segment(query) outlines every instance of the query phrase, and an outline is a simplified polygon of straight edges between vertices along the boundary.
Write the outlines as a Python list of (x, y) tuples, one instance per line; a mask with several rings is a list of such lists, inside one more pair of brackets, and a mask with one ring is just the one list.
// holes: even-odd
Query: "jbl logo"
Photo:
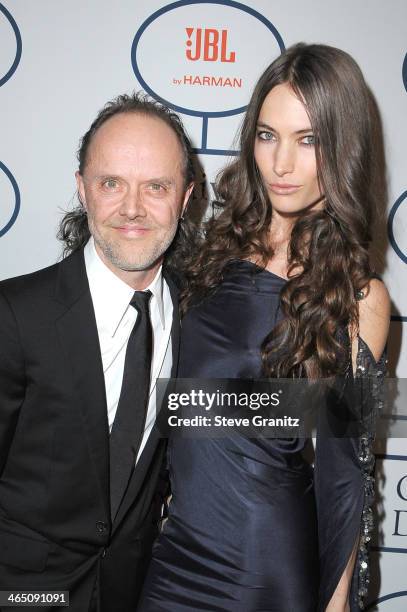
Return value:
[[(185, 30), (188, 38), (186, 42), (187, 47), (186, 52), (186, 56), (188, 60), (195, 61), (201, 59), (204, 61), (216, 62), (215, 61), (235, 63), (235, 51), (228, 52), (227, 47), (227, 42), (228, 30), (219, 30), (207, 28), (189, 28)], [(196, 40), (193, 43), (193, 34)]]

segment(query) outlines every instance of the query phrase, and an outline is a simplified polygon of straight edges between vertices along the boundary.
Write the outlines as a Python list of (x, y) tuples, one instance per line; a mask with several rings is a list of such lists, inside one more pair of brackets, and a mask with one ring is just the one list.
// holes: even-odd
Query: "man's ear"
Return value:
[(182, 208), (181, 213), (181, 217), (182, 217), (185, 211), (190, 198), (192, 193), (195, 186), (195, 183), (192, 182), (187, 188), (185, 193)]
[(84, 184), (83, 178), (80, 172), (76, 170), (75, 175), (76, 181), (79, 200), (86, 211), (86, 206), (86, 202)]

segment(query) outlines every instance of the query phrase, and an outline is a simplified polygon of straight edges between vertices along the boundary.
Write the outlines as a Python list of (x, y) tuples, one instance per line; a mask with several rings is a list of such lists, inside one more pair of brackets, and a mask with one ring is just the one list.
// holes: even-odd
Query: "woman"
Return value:
[[(262, 376), (311, 379), (341, 377), (359, 415), (367, 404), (376, 410), (389, 322), (389, 298), (383, 283), (374, 276), (369, 260), (370, 228), (377, 197), (374, 114), (370, 94), (357, 65), (346, 53), (328, 46), (299, 44), (289, 49), (267, 68), (255, 88), (241, 129), (241, 156), (221, 175), (217, 188), (222, 213), (207, 224), (206, 240), (188, 268), (184, 300), (179, 376), (186, 378), (254, 378)], [(168, 459), (173, 494), (167, 522), (156, 545), (139, 610), (143, 612), (230, 611), (308, 612), (317, 610), (335, 612), (360, 609), (368, 584), (366, 547), (371, 527), (372, 478), (371, 429), (366, 419), (360, 421), (360, 438), (327, 438), (321, 423), (317, 436), (314, 470), (304, 456), (305, 439), (272, 439), (237, 436), (220, 439), (170, 438)], [(373, 392), (355, 382), (368, 376), (374, 379)]]

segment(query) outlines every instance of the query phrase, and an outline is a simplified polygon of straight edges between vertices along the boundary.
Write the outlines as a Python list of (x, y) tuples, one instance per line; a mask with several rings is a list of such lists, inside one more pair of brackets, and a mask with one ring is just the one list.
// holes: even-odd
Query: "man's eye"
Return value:
[(109, 189), (116, 189), (118, 186), (118, 181), (114, 179), (106, 179), (108, 180), (104, 181), (103, 186), (104, 186)]
[(159, 192), (164, 190), (164, 189), (163, 185), (157, 183), (153, 183), (151, 184), (150, 185), (150, 189), (153, 191)]

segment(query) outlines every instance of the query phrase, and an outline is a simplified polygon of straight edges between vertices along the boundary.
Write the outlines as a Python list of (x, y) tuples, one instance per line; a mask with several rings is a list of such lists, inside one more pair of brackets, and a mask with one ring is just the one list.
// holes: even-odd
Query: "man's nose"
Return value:
[(134, 188), (129, 188), (122, 202), (120, 209), (120, 213), (130, 219), (133, 219), (139, 217), (143, 217), (146, 215), (146, 211), (143, 200), (142, 194), (138, 187), (132, 187)]

